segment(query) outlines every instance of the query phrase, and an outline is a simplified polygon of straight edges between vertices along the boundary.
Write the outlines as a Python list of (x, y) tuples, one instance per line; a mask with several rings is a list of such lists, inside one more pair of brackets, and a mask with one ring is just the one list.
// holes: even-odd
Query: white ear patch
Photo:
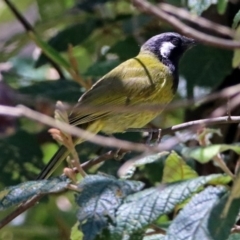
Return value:
[(170, 42), (165, 42), (160, 46), (160, 50), (159, 48), (161, 56), (166, 58), (169, 57), (169, 56), (171, 52), (176, 46), (174, 45)]

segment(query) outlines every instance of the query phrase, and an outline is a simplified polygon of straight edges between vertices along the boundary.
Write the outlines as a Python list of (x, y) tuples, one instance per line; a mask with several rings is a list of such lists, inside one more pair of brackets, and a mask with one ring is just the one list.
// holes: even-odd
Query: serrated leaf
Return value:
[[(48, 46), (50, 46), (55, 51), (60, 52), (67, 51), (69, 45), (70, 43), (73, 47), (81, 43), (88, 38), (93, 31), (95, 29), (100, 26), (101, 26), (101, 22), (97, 20), (93, 19), (88, 19), (87, 21), (83, 23), (79, 23), (69, 27), (63, 30), (57, 34), (48, 41)], [(39, 67), (47, 63), (48, 61), (45, 56), (41, 54), (37, 61), (35, 65), (37, 67)]]
[(160, 153), (146, 156), (136, 160), (135, 159), (131, 161), (131, 160), (128, 161), (119, 169), (118, 174), (121, 178), (126, 179), (131, 178), (133, 175), (137, 167), (139, 167), (148, 164), (158, 161), (161, 157), (166, 155), (169, 153), (165, 151)]
[(31, 181), (25, 182), (15, 186), (5, 188), (4, 190), (0, 192), (0, 210), (4, 210), (12, 206), (14, 206), (26, 201), (27, 200), (32, 197), (36, 195), (42, 195), (50, 193), (55, 193), (60, 192), (66, 190), (67, 185), (70, 183), (70, 180), (65, 177), (56, 177), (58, 178), (54, 178), (47, 180)]
[[(187, 82), (187, 90), (192, 91), (196, 86), (213, 88), (219, 85), (227, 75), (231, 73), (232, 69), (231, 63), (232, 61), (233, 53), (232, 51), (206, 46), (199, 45), (186, 52), (180, 62), (179, 71), (180, 69), (180, 75), (182, 75), (186, 78)], [(218, 61), (215, 60), (218, 59)]]
[(82, 240), (83, 238), (83, 233), (80, 231), (79, 231), (78, 227), (79, 229), (79, 223), (77, 223), (79, 222), (75, 223), (73, 227), (71, 228), (71, 232), (70, 239), (73, 240)]
[(217, 5), (217, 9), (219, 14), (224, 14), (226, 10), (228, 2), (228, 0), (218, 0)]
[(125, 199), (123, 204), (118, 208), (116, 216), (116, 221), (115, 225), (111, 227), (110, 231), (111, 233), (111, 237), (117, 240), (128, 238), (128, 237), (133, 235), (140, 230), (144, 228), (154, 221), (158, 219), (161, 215), (170, 213), (174, 208), (175, 206), (191, 196), (194, 193), (202, 186), (208, 182), (221, 176), (219, 173), (215, 175), (211, 175), (204, 177), (199, 177), (194, 179), (186, 180), (168, 184), (164, 184), (157, 188), (151, 188), (129, 196)]
[(164, 166), (162, 182), (164, 183), (168, 183), (175, 182), (180, 180), (184, 180), (198, 177), (198, 174), (188, 165), (186, 163), (177, 153), (173, 151), (167, 158), (165, 162), (165, 166)]
[(79, 188), (82, 189), (81, 194), (76, 195), (76, 202), (80, 208), (78, 209), (77, 217), (80, 223), (79, 229), (83, 232), (84, 236), (83, 240), (92, 240), (107, 226), (109, 221), (114, 221), (115, 215), (116, 210), (122, 202), (123, 198), (132, 193), (139, 191), (143, 187), (143, 183), (135, 181), (118, 180), (115, 178), (110, 176), (96, 175), (91, 175), (93, 176), (88, 176), (79, 184)]
[(238, 25), (240, 20), (240, 10), (239, 10), (234, 17), (233, 21), (232, 28), (235, 28), (233, 29), (237, 28)]
[(169, 228), (167, 232), (166, 240), (187, 240), (204, 239), (213, 240), (217, 239), (220, 240), (224, 240), (221, 238), (212, 238), (208, 227), (210, 214), (213, 206), (217, 204), (219, 200), (224, 194), (226, 191), (226, 187), (209, 187), (200, 193), (195, 195), (191, 200), (173, 221)]
[(238, 154), (240, 154), (240, 146), (224, 144), (217, 144), (215, 145), (211, 145), (204, 147), (198, 147), (194, 149), (189, 149), (184, 152), (184, 155), (186, 155), (189, 157), (193, 158), (198, 161), (202, 163), (204, 163), (208, 162), (215, 156), (219, 153), (223, 152), (224, 151), (231, 150), (237, 153)]

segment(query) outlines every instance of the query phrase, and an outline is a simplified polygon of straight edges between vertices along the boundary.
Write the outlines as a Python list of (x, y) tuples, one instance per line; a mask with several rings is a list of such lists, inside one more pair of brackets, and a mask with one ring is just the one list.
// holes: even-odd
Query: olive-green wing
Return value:
[[(133, 58), (121, 64), (115, 68), (94, 84), (90, 90), (83, 94), (78, 103), (73, 110), (69, 117), (70, 124), (79, 125), (90, 122), (111, 114), (110, 106), (122, 106), (139, 104), (144, 103), (145, 99), (155, 91), (156, 84), (159, 79), (165, 78), (166, 67), (151, 55), (142, 57), (139, 55), (135, 58)], [(88, 110), (81, 110), (81, 106), (104, 106), (108, 106), (107, 110), (102, 109), (98, 111), (98, 110), (89, 108)]]

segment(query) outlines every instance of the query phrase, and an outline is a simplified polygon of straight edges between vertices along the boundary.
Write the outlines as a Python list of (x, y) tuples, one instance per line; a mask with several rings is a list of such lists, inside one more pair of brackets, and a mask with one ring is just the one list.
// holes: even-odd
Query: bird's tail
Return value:
[(69, 151), (65, 146), (61, 146), (51, 159), (47, 165), (44, 168), (37, 177), (36, 180), (45, 179), (49, 178), (51, 175), (56, 169), (63, 160), (69, 155)]

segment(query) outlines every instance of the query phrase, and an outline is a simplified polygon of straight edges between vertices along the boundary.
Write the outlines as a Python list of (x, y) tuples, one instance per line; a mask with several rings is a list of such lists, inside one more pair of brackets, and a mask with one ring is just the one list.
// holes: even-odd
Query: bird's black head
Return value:
[(177, 33), (169, 32), (157, 35), (151, 38), (146, 42), (142, 45), (141, 51), (149, 51), (159, 58), (159, 60), (163, 62), (166, 65), (172, 64), (176, 66), (177, 67), (178, 62), (180, 58), (186, 50), (195, 44), (194, 40), (181, 35)]

